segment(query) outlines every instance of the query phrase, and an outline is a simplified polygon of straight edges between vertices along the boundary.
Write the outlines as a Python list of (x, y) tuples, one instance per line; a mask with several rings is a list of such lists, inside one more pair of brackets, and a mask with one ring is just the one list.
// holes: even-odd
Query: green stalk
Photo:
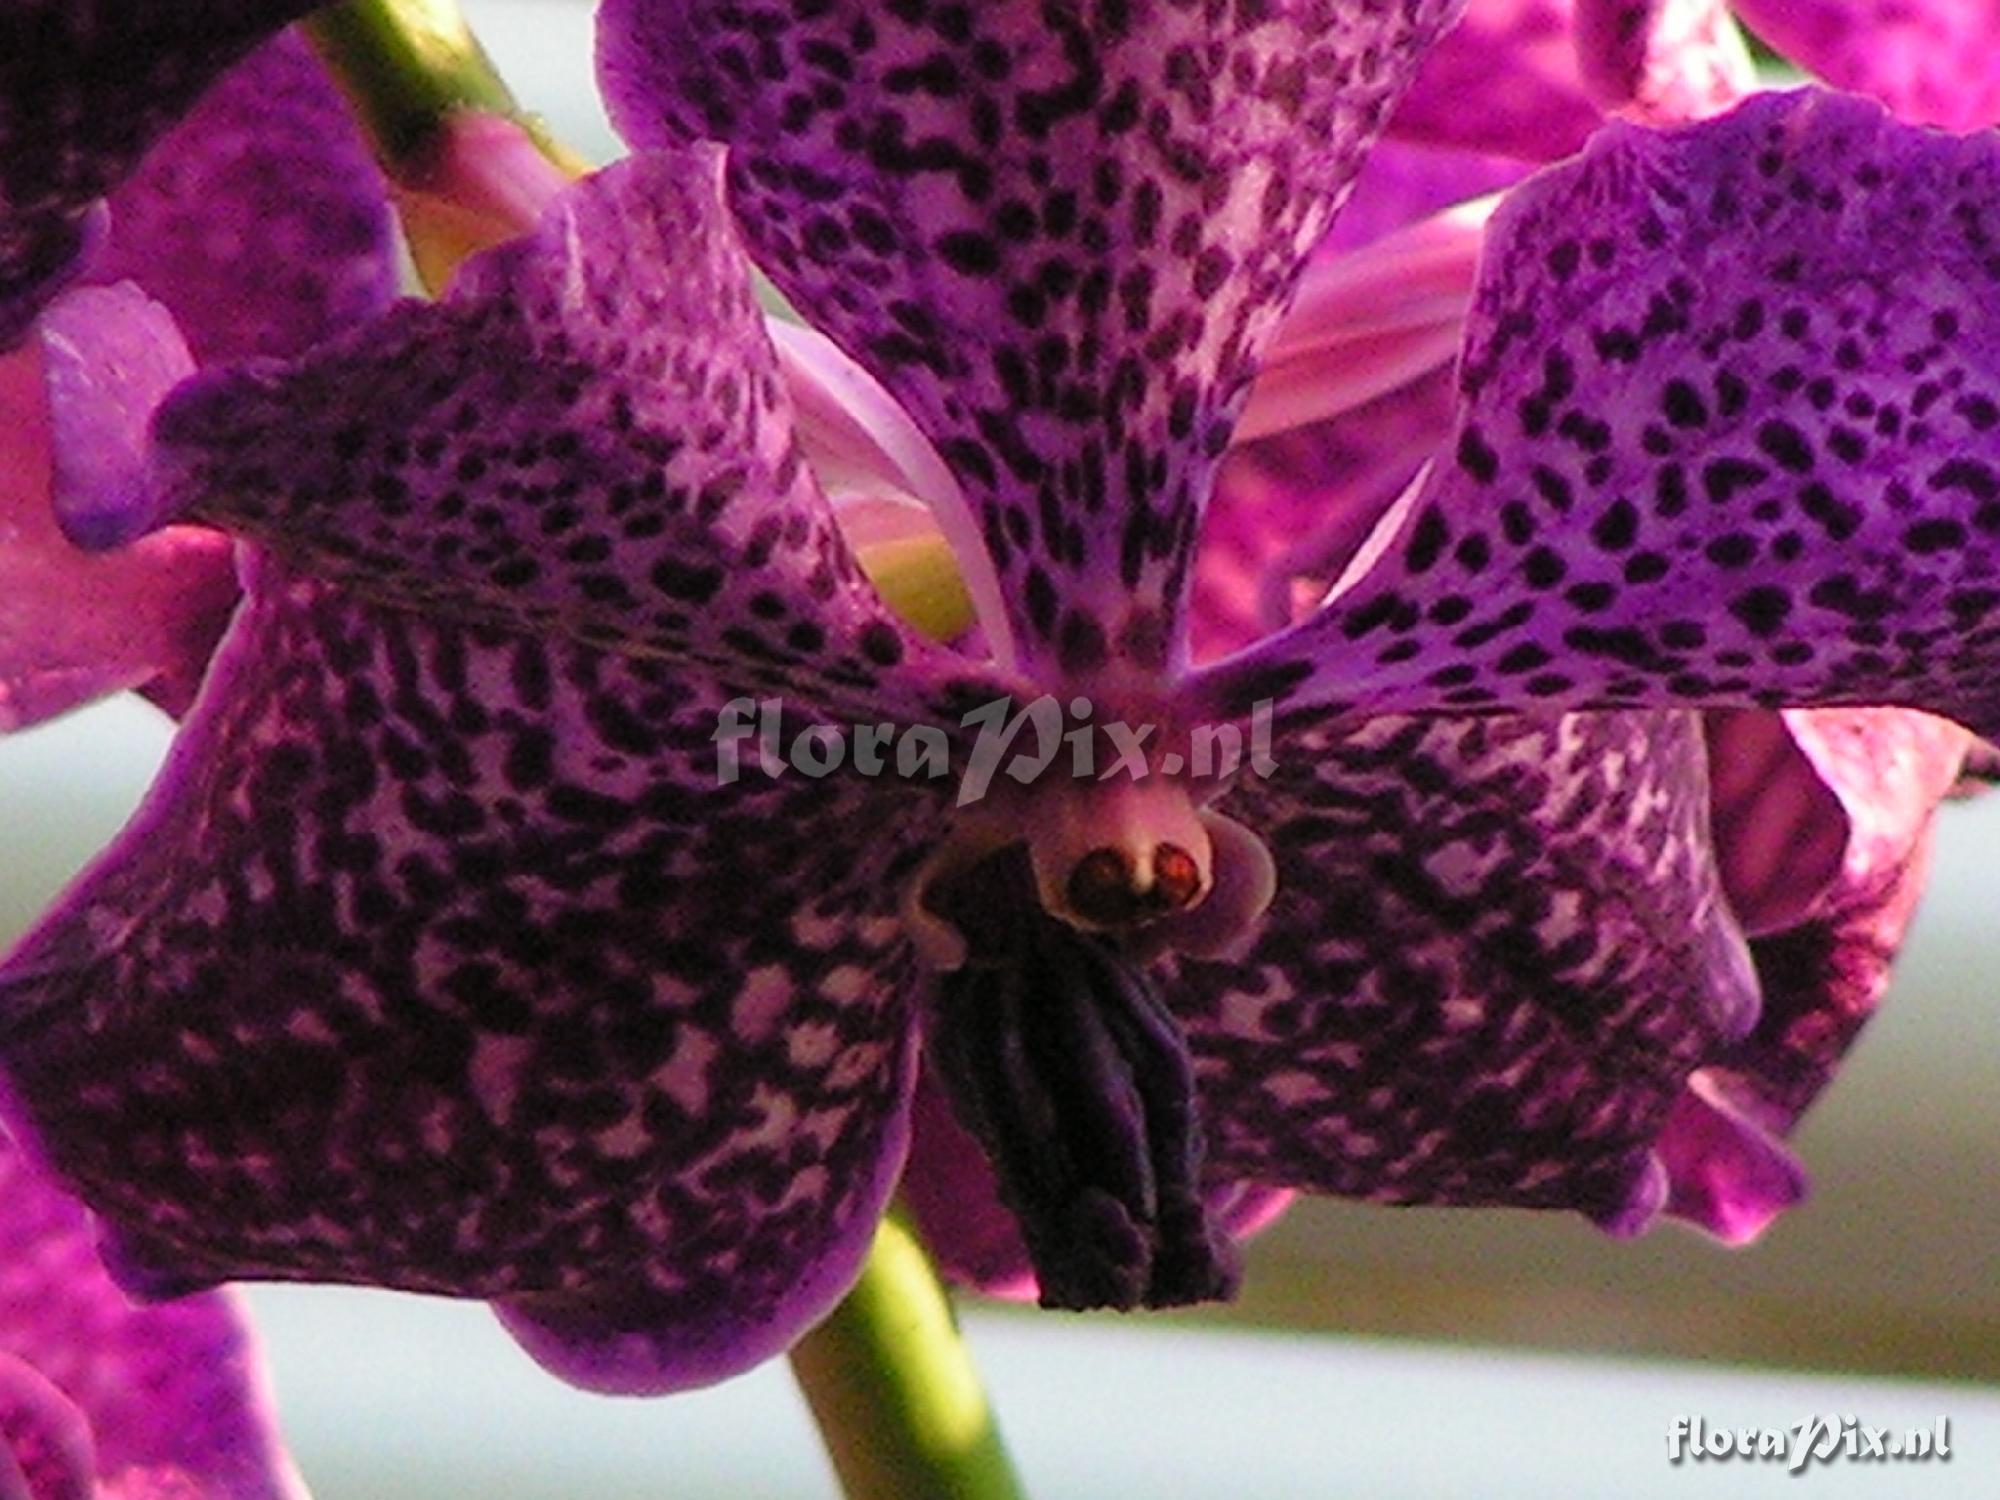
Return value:
[(556, 160), (558, 149), (540, 122), (524, 113), (452, 0), (344, 0), (318, 12), (304, 23), (317, 53), (346, 91), (380, 161), (396, 176), (400, 169), (420, 169), (442, 124), (454, 111), (475, 110), (507, 118), (522, 126), (547, 155)]
[(831, 1316), (791, 1351), (792, 1370), (813, 1412), (846, 1494), (853, 1500), (1021, 1500), (1024, 1495), (945, 1293), (916, 1237), (893, 1215), (881, 1225), (859, 1282)]

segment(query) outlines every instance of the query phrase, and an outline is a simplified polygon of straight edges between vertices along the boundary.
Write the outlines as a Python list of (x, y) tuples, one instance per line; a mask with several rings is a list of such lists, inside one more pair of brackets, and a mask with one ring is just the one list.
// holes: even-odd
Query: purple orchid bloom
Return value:
[[(1752, 1238), (1803, 1189), (1801, 1175), (1756, 1133), (1712, 1128), (1711, 1111), (1744, 1112), (1770, 1135), (1785, 1134), (1830, 1075), (1887, 988), (1888, 969), (1923, 883), (1932, 813), (1968, 750), (1966, 735), (1927, 715), (1903, 710), (1732, 710), (1708, 716), (1713, 834), (1729, 901), (1750, 938), (1765, 1002), (1757, 1030), (1739, 1049), (1752, 1062), (1698, 1073), (1659, 1146), (1675, 1184), (1671, 1210), (1733, 1243)], [(1507, 179), (1504, 153), (1552, 158), (1573, 144), (1563, 123), (1606, 108), (1656, 124), (1722, 112), (1747, 83), (1743, 46), (1719, 6), (1584, 0), (1574, 7), (1551, 0), (1476, 0), (1471, 19), (1436, 49), (1391, 128), (1427, 144), (1380, 151), (1357, 189), (1364, 231), (1394, 224)], [(1446, 372), (1434, 371), (1364, 407), (1242, 448), (1224, 471), (1209, 515), (1195, 597), (1195, 639), (1234, 648), (1289, 622), (1301, 600), (1322, 595), (1407, 478), (1450, 437), (1452, 401)], [(1913, 121), (1933, 118), (1935, 109), (1898, 59), (1907, 32), (1972, 26), (1977, 8), (1927, 20), (1910, 10), (1874, 19), (1855, 6), (1826, 5), (1805, 60), (1849, 59), (1840, 75)], [(1430, 224), (1397, 259), (1451, 271), (1424, 250), (1440, 226)], [(1878, 54), (1863, 42), (1878, 19), (1893, 45)], [(1788, 1034), (1797, 1050), (1784, 1062), (1773, 1049)], [(1442, 86), (1456, 86), (1455, 108), (1442, 111)]]
[(132, 1307), (100, 1262), (84, 1210), (38, 1171), (0, 1134), (0, 1496), (18, 1500), (302, 1500), (306, 1491), (277, 1439), (260, 1364), (232, 1295), (212, 1292), (157, 1308)]
[[(1186, 624), (1204, 501), (1304, 265), (1453, 0), (978, 8), (821, 3), (752, 19), (725, 3), (609, 0), (599, 58), (615, 117), (640, 154), (566, 193), (531, 235), (466, 264), (443, 303), (409, 303), (299, 359), (197, 371), (170, 318), (129, 287), (73, 293), (44, 320), (48, 350), (126, 352), (127, 382), (52, 381), (56, 438), (97, 437), (100, 460), (57, 477), (70, 533), (112, 547), (174, 522), (217, 524), (254, 543), (244, 601), (157, 787), (132, 825), (0, 970), (0, 1062), (37, 1149), (107, 1220), (133, 1283), (163, 1293), (239, 1276), (361, 1281), (488, 1299), (535, 1357), (586, 1386), (661, 1391), (723, 1377), (782, 1349), (850, 1283), (908, 1148), (919, 1058), (984, 1161), (1048, 1303), (1159, 1306), (1227, 1291), (1230, 1238), (1293, 1188), (1396, 1201), (1571, 1208), (1622, 1234), (1668, 1209), (1735, 1236), (1799, 1190), (1776, 1136), (1821, 1082), (1881, 982), (1800, 956), (1780, 987), (1739, 910), (1760, 887), (1711, 841), (1711, 708), (1903, 704), (1994, 728), (1980, 588), (1994, 480), (1990, 320), (1961, 293), (2000, 195), (1993, 146), (1901, 128), (1860, 102), (1800, 92), (1672, 133), (1618, 125), (1511, 197), (1489, 229), (1444, 458), (1385, 510), (1314, 614), (1228, 658), (1194, 664)], [(905, 415), (845, 434), (890, 461), (959, 553), (986, 654), (925, 640), (871, 588), (795, 430), (782, 360), (751, 297), (746, 251)], [(736, 699), (778, 696), (806, 724), (920, 727), (962, 743), (968, 707), (1088, 698), (1096, 719), (1162, 727), (1141, 776), (1012, 784), (967, 807), (920, 779), (718, 776), (717, 725)], [(1850, 742), (1747, 779), (1750, 803), (1802, 788), (1836, 852), (1786, 920), (1885, 942), (1930, 805), (1875, 819), (1883, 740), (1863, 719)], [(1164, 759), (1272, 701), (1284, 751), (1273, 775), (1204, 783)], [(1961, 730), (1906, 753), (1950, 760)]]
[[(297, 37), (277, 37), (234, 66), (181, 120), (104, 105), (126, 127), (143, 121), (149, 138), (55, 143), (42, 137), (61, 87), (97, 87), (109, 65), (93, 50), (53, 52), (37, 32), (36, 50), (0, 49), (0, 173), (27, 173), (51, 157), (76, 160), (94, 146), (103, 157), (37, 189), (25, 176), (0, 176), (6, 240), (0, 242), (0, 302), (32, 317), (53, 277), (13, 283), (5, 246), (57, 244), (70, 220), (38, 191), (94, 191), (118, 179), (109, 201), (98, 207), (91, 251), (60, 278), (98, 285), (130, 282), (171, 311), (197, 361), (296, 354), (385, 308), (395, 291), (395, 235), (385, 187), (335, 89)], [(44, 387), (45, 363), (63, 380), (118, 381), (116, 365), (88, 368), (30, 342), (0, 357), (0, 731), (22, 728), (114, 690), (137, 687), (176, 714), (188, 705), (237, 598), (232, 544), (207, 528), (174, 527), (114, 556), (89, 556), (63, 539), (50, 500), (55, 465), (102, 461), (91, 442), (54, 451)], [(227, 26), (189, 39), (222, 50), (179, 65), (197, 72), (237, 55), (232, 29)], [(119, 44), (157, 46), (162, 35), (140, 24)], [(53, 25), (70, 28), (88, 8), (62, 6)], [(14, 5), (0, 21), (0, 38), (21, 21)], [(59, 63), (85, 66), (69, 86)], [(25, 67), (38, 94), (9, 72)], [(67, 36), (80, 47), (95, 31)]]

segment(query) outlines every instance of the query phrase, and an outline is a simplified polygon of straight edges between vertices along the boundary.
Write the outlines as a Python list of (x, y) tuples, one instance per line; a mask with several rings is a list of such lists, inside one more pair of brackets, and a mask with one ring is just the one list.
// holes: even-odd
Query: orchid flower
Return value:
[[(1798, 1191), (1776, 1133), (1818, 1085), (1845, 1035), (1806, 954), (1793, 991), (1761, 985), (1742, 914), (1757, 862), (1717, 858), (1702, 709), (1819, 703), (1924, 707), (1988, 731), (1984, 509), (1993, 500), (1990, 323), (1963, 293), (2000, 192), (1991, 145), (1905, 129), (1858, 101), (1799, 92), (1672, 132), (1619, 125), (1513, 194), (1490, 222), (1444, 457), (1385, 510), (1318, 611), (1232, 656), (1193, 663), (1186, 624), (1204, 501), (1304, 268), (1404, 83), (1460, 7), (1449, 0), (1095, 8), (811, 5), (784, 17), (701, 0), (611, 0), (601, 11), (600, 74), (635, 156), (564, 193), (530, 234), (466, 263), (441, 303), (408, 303), (295, 359), (198, 370), (170, 315), (129, 285), (72, 292), (42, 319), (57, 450), (86, 437), (100, 460), (56, 473), (68, 535), (108, 549), (193, 521), (249, 539), (245, 599), (148, 804), (0, 971), (0, 1060), (31, 1143), (104, 1218), (132, 1284), (165, 1293), (241, 1276), (360, 1281), (489, 1299), (533, 1355), (579, 1384), (656, 1391), (718, 1379), (788, 1346), (850, 1283), (908, 1150), (919, 1060), (991, 1176), (1047, 1303), (1156, 1306), (1225, 1294), (1235, 1275), (1229, 1237), (1294, 1188), (1394, 1201), (1569, 1208), (1624, 1234), (1668, 1209), (1732, 1236)], [(1156, 726), (1138, 772), (1014, 783), (964, 806), (921, 779), (718, 775), (718, 725), (740, 699), (778, 697), (804, 724), (920, 727), (962, 747), (968, 710), (1048, 700), (1076, 728)], [(913, 631), (865, 577), (792, 415), (846, 381), (848, 454), (884, 458), (954, 549), (980, 627), (971, 653)], [(1809, 780), (1756, 777), (1749, 796), (1855, 787), (1829, 878), (1902, 871), (1928, 812), (1863, 824), (1882, 749), (1861, 719)], [(1272, 703), (1282, 735), (1273, 774), (1206, 781), (1167, 760)], [(750, 260), (868, 376), (781, 355), (751, 294)]]
[[(1756, 1032), (1736, 1049), (1754, 1062), (1701, 1070), (1661, 1146), (1677, 1181), (1675, 1209), (1732, 1242), (1752, 1238), (1801, 1187), (1795, 1167), (1735, 1148), (1696, 1172), (1691, 1144), (1722, 1139), (1700, 1122), (1710, 1107), (1741, 1108), (1778, 1134), (1790, 1129), (1879, 1001), (1924, 875), (1931, 815), (1967, 751), (1964, 735), (1923, 714), (1904, 710), (1737, 710), (1710, 714), (1707, 726), (1714, 793), (1712, 829), (1732, 906), (1751, 939), (1765, 1002)], [(1587, 0), (1569, 3), (1478, 0), (1469, 21), (1435, 51), (1392, 128), (1437, 146), (1443, 121), (1455, 146), (1552, 157), (1570, 146), (1560, 122), (1599, 107), (1656, 124), (1720, 112), (1748, 88), (1747, 54), (1721, 5)], [(1289, 536), (1316, 498), (1328, 512), (1379, 515), (1380, 501), (1343, 471), (1387, 448), (1401, 473), (1411, 471), (1410, 452), (1444, 445), (1449, 407), (1421, 383), (1376, 410), (1310, 426), (1259, 450), (1249, 484), (1286, 502), (1283, 521), (1261, 530)], [(1946, 118), (1906, 64), (1910, 36), (1961, 28), (1959, 57), (2000, 19), (1978, 7), (1937, 12), (1830, 4), (1776, 8), (1793, 24), (1815, 17), (1798, 56), (1917, 121)], [(1266, 624), (1287, 619), (1303, 573), (1330, 581), (1353, 551), (1351, 520), (1335, 549), (1277, 551), (1261, 588)], [(1731, 1207), (1682, 1186), (1704, 1174), (1714, 1183), (1725, 1159), (1763, 1186), (1754, 1208), (1741, 1186)], [(1461, 150), (1419, 151), (1418, 182), (1488, 169)], [(1259, 508), (1246, 507), (1231, 534), (1258, 535)], [(1456, 90), (1447, 114), (1440, 88)], [(1738, 8), (1763, 27), (1756, 6)]]
[[(15, 46), (9, 30), (28, 25), (15, 6), (0, 23), (0, 307), (25, 327), (54, 282), (133, 283), (172, 311), (194, 357), (203, 363), (299, 353), (334, 331), (381, 312), (395, 292), (395, 250), (385, 186), (331, 83), (295, 36), (277, 37), (235, 65), (178, 124), (135, 100), (93, 101), (88, 94), (115, 70), (89, 30), (69, 39), (80, 47), (74, 104), (52, 98), (66, 72), (50, 64), (43, 39)], [(118, 688), (140, 688), (174, 713), (187, 707), (235, 602), (237, 589), (229, 539), (205, 528), (174, 527), (114, 556), (88, 557), (63, 540), (50, 502), (52, 454), (41, 348), (32, 341), (0, 357), (0, 730), (22, 728)], [(76, 195), (112, 185), (116, 190), (90, 213), (89, 253), (60, 271), (27, 272), (78, 231)], [(121, 124), (117, 138), (58, 148), (35, 133), (71, 118)], [(160, 136), (136, 159), (126, 136), (134, 111)], [(27, 177), (56, 161), (71, 161), (75, 174), (40, 188)], [(142, 58), (158, 31), (141, 26), (114, 39)], [(80, 27), (89, 7), (52, 7), (46, 25)], [(203, 37), (233, 59), (241, 48), (225, 27)], [(93, 462), (89, 448), (73, 445), (62, 462)], [(83, 149), (94, 144), (104, 155), (84, 164)]]
[(84, 1212), (0, 1135), (0, 1496), (23, 1500), (304, 1500), (305, 1493), (270, 1420), (262, 1373), (232, 1295), (214, 1292), (158, 1308), (133, 1308), (99, 1260)]

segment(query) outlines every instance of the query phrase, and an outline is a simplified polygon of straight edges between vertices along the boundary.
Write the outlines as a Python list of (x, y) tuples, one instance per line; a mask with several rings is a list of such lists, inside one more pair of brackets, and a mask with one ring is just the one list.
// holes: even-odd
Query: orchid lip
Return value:
[(965, 962), (937, 983), (926, 1052), (964, 1127), (979, 1141), (1030, 1253), (1044, 1305), (1069, 1308), (1171, 1306), (1228, 1296), (1236, 1281), (1233, 1255), (1207, 1214), (1201, 1187), (1204, 1152), (1187, 1041), (1142, 962), (1124, 950), (1118, 937), (1082, 930), (1042, 908), (1027, 859), (1018, 844), (948, 880), (936, 895), (937, 908), (967, 936)]

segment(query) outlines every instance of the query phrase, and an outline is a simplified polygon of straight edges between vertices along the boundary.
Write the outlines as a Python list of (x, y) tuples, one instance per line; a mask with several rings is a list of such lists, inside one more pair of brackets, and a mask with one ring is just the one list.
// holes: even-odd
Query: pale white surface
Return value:
[[(973, 1315), (967, 1327), (1031, 1493), (1042, 1500), (1202, 1497), (1213, 1500), (1608, 1500), (1810, 1493), (1817, 1500), (1983, 1500), (2000, 1489), (2000, 1395), (1961, 1388), (1762, 1375), (1715, 1369), (1170, 1328), (1163, 1324)], [(359, 1293), (288, 1289), (257, 1293), (258, 1313), (278, 1369), (289, 1435), (320, 1500), (488, 1495), (517, 1500), (740, 1500), (833, 1500), (833, 1483), (782, 1364), (708, 1392), (651, 1402), (616, 1402), (571, 1393), (534, 1371), (478, 1309)], [(1835, 1463), (1795, 1479), (1773, 1464), (1668, 1462), (1667, 1433), (1676, 1415), (1703, 1415), (1712, 1425), (1785, 1427), (1816, 1413), (1853, 1415), (1868, 1425), (1899, 1430), (1949, 1416), (1954, 1454), (1947, 1463)]]

